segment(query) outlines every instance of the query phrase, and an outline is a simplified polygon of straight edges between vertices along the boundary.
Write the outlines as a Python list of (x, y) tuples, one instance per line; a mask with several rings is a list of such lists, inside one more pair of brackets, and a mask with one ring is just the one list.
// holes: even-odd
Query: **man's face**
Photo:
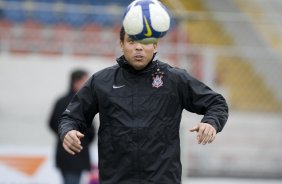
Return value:
[(87, 80), (88, 79), (88, 75), (84, 75), (82, 78), (76, 81), (74, 81), (73, 86), (75, 92), (79, 91), (83, 86)]
[(140, 70), (146, 67), (149, 62), (151, 61), (153, 56), (156, 51), (157, 47), (157, 43), (147, 44), (142, 44), (138, 42), (133, 40), (125, 33), (124, 41), (122, 42), (121, 40), (120, 45), (122, 50), (125, 57), (128, 62), (134, 69), (139, 70)]

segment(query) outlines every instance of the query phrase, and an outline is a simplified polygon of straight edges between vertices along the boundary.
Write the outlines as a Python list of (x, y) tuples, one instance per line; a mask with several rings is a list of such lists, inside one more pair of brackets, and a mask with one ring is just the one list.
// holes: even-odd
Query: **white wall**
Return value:
[(57, 98), (67, 92), (69, 84), (69, 75), (72, 69), (79, 67), (87, 70), (91, 74), (107, 66), (111, 65), (116, 62), (99, 58), (86, 59), (78, 58), (65, 58), (51, 57), (47, 58), (36, 56), (18, 56), (0, 55), (0, 126), (0, 144), (33, 145), (50, 145), (53, 137), (47, 125), (50, 112)]
[[(50, 183), (59, 184), (61, 180), (59, 173), (54, 164), (54, 154), (55, 138), (48, 126), (48, 119), (56, 99), (60, 96), (67, 92), (69, 85), (69, 79), (71, 71), (76, 68), (81, 68), (87, 70), (90, 75), (99, 70), (110, 65), (115, 64), (114, 60), (108, 60), (101, 58), (84, 59), (86, 58), (53, 57), (25, 56), (0, 55), (0, 183)], [(38, 156), (46, 158), (33, 175), (27, 175), (16, 168), (22, 161), (13, 161), (14, 167), (9, 166), (10, 162), (7, 156), (18, 157), (27, 156), (32, 158)], [(97, 143), (95, 142), (91, 147), (91, 156), (93, 164), (97, 164)]]

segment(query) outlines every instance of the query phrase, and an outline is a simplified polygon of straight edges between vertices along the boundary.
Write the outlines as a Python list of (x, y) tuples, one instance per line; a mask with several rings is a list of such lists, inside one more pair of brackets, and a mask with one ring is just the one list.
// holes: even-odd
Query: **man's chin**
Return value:
[(132, 67), (136, 70), (141, 70), (145, 68), (145, 65), (140, 63), (140, 64), (135, 65)]

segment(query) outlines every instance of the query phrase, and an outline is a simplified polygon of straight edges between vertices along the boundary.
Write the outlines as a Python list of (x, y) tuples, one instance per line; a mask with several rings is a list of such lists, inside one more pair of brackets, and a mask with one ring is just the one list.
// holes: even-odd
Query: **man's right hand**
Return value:
[(81, 142), (80, 139), (84, 137), (84, 134), (76, 130), (72, 130), (68, 132), (67, 133), (64, 138), (63, 142), (63, 146), (66, 151), (71, 154), (74, 155), (77, 153), (78, 153), (84, 148), (81, 146)]

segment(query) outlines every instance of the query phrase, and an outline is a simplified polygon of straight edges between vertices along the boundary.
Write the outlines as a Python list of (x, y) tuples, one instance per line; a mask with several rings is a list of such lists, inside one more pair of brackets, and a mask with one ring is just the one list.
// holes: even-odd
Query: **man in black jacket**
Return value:
[(70, 82), (70, 88), (68, 93), (62, 97), (57, 100), (49, 121), (49, 126), (55, 134), (58, 139), (56, 147), (56, 165), (60, 170), (62, 174), (63, 178), (64, 184), (78, 184), (80, 180), (82, 172), (85, 170), (91, 170), (91, 161), (89, 151), (89, 144), (94, 140), (95, 132), (94, 125), (91, 125), (91, 128), (87, 129), (86, 136), (81, 143), (84, 148), (80, 154), (73, 156), (69, 154), (65, 151), (61, 145), (62, 143), (58, 137), (58, 125), (59, 119), (69, 103), (73, 97), (82, 86), (88, 78), (87, 72), (83, 70), (76, 70), (72, 72)]
[(184, 70), (172, 67), (165, 63), (154, 59), (158, 43), (148, 44), (142, 44), (130, 38), (122, 28), (120, 32), (120, 46), (124, 55), (117, 59), (118, 64), (95, 73), (77, 94), (64, 112), (59, 127), (59, 135), (63, 143), (65, 150), (74, 155), (82, 150), (81, 140), (84, 136), (83, 132), (91, 125), (93, 117), (99, 112), (100, 124), (98, 135), (98, 145), (100, 184), (180, 184), (182, 169), (180, 159), (180, 151), (179, 128), (183, 109), (197, 114), (204, 115), (200, 123), (189, 131), (197, 133), (197, 140), (200, 145), (213, 142), (217, 133), (223, 129), (228, 117), (228, 107), (223, 96), (215, 92), (201, 82), (192, 77)]

